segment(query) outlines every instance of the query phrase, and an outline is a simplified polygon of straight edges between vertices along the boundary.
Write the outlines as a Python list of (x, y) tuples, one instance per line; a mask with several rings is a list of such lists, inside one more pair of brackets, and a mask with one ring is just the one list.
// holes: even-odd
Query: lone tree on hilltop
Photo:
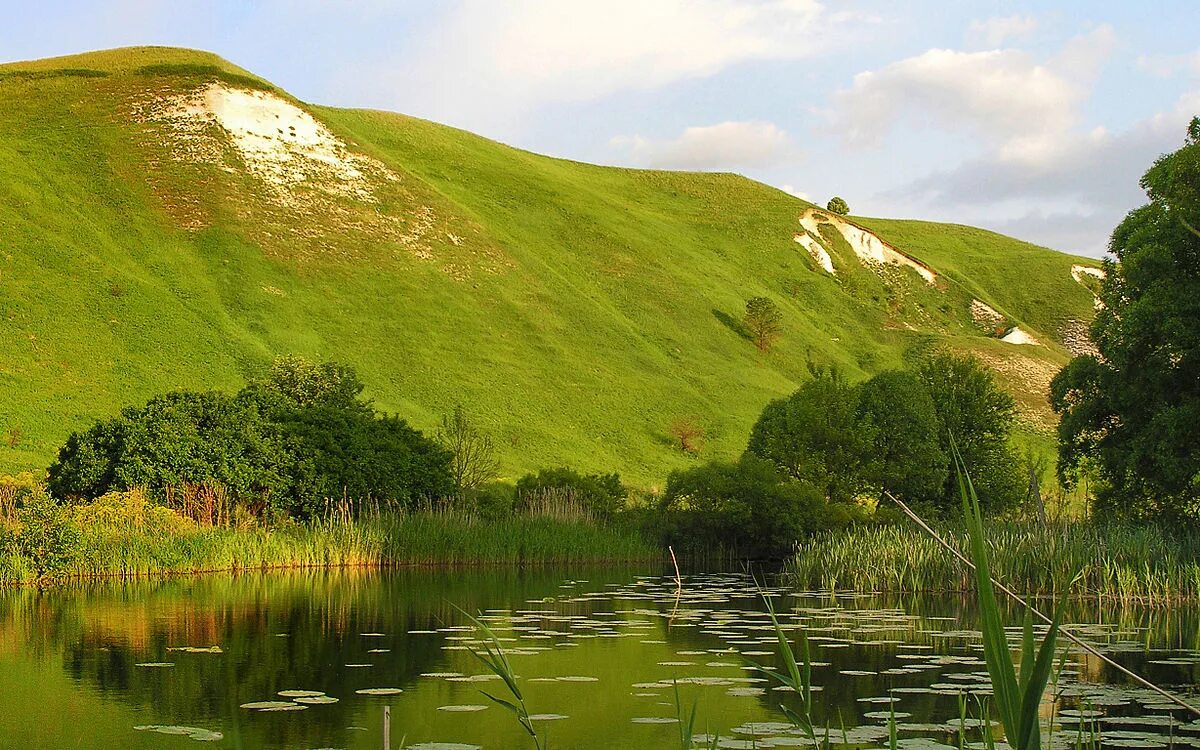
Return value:
[(847, 202), (839, 196), (835, 196), (829, 200), (826, 207), (828, 211), (840, 215), (847, 215), (849, 212), (849, 207)]
[(757, 347), (760, 351), (767, 352), (782, 333), (782, 313), (776, 304), (767, 297), (753, 297), (747, 301), (743, 324)]

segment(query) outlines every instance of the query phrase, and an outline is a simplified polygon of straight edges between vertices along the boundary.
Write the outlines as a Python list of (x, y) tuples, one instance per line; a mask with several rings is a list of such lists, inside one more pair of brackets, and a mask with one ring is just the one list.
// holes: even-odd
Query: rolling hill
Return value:
[[(496, 437), (506, 475), (553, 464), (619, 472), (637, 485), (658, 485), (669, 469), (702, 459), (736, 455), (761, 407), (807, 377), (809, 361), (837, 366), (855, 379), (900, 363), (910, 353), (941, 344), (976, 352), (998, 371), (1036, 433), (1049, 423), (1044, 389), (1092, 316), (1091, 270), (1099, 264), (970, 227), (915, 221), (836, 217), (778, 190), (734, 174), (668, 172), (602, 167), (536, 155), (438, 124), (387, 112), (339, 109), (305, 103), (212, 54), (170, 48), (130, 48), (0, 66), (0, 472), (45, 466), (70, 431), (173, 387), (235, 389), (279, 353), (338, 360), (356, 366), (378, 406), (429, 430), (458, 402)], [(738, 324), (747, 298), (769, 296), (784, 310), (783, 337), (768, 354), (757, 351)], [(675, 449), (669, 426), (682, 418), (701, 423), (708, 437), (697, 456)]]

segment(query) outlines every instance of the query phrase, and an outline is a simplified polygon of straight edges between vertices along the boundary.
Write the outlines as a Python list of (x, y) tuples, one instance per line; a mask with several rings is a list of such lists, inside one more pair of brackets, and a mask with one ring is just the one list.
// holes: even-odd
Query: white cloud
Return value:
[(1153, 115), (1118, 133), (1100, 127), (1084, 133), (1062, 132), (1036, 161), (1004, 150), (991, 151), (954, 168), (929, 175), (887, 192), (890, 199), (912, 203), (984, 210), (1006, 205), (1013, 208), (1009, 215), (1025, 215), (1006, 220), (996, 228), (1023, 236), (1036, 236), (1042, 242), (1061, 248), (1096, 254), (1102, 252), (1109, 233), (1128, 210), (1146, 200), (1138, 183), (1142, 174), (1159, 155), (1181, 147), (1189, 120), (1200, 111), (1200, 91), (1181, 96), (1172, 109)]
[(820, 54), (845, 36), (839, 30), (866, 26), (872, 20), (852, 14), (832, 19), (818, 0), (513, 0), (501, 4), (487, 0), (463, 0), (435, 30), (426, 47), (415, 51), (416, 62), (394, 73), (394, 84), (401, 109), (469, 126), (524, 116), (546, 103), (591, 101), (620, 91), (649, 91), (682, 80), (711, 76), (731, 66), (751, 61), (798, 59)]
[(787, 134), (773, 123), (760, 121), (730, 121), (712, 125), (687, 127), (677, 138), (669, 140), (655, 140), (637, 136), (619, 136), (610, 141), (611, 145), (624, 149), (634, 163), (655, 168), (704, 170), (764, 167), (795, 160), (799, 154)]
[(1078, 107), (1088, 97), (1097, 69), (1111, 53), (1115, 42), (1111, 27), (1101, 26), (1068, 42), (1058, 54), (1042, 62), (1023, 50), (1011, 49), (968, 52), (938, 48), (855, 76), (851, 87), (834, 94), (833, 124), (849, 145), (880, 145), (884, 136), (903, 121), (956, 133), (966, 129), (1012, 157), (1036, 161), (1052, 151), (1060, 136), (1078, 126)]
[(899, 121), (909, 119), (920, 125), (956, 130), (964, 126), (992, 140), (1026, 138), (1048, 130), (1061, 130), (1073, 124), (1076, 107), (1085, 92), (1054, 71), (1019, 50), (995, 50), (978, 52), (932, 49), (920, 55), (893, 63), (879, 70), (856, 74), (851, 87), (834, 94), (834, 124), (850, 144), (876, 145)]
[(1013, 15), (1004, 17), (993, 17), (981, 20), (977, 19), (970, 23), (967, 36), (973, 45), (980, 45), (992, 48), (1000, 47), (1010, 39), (1020, 39), (1028, 37), (1037, 29), (1038, 23), (1036, 19), (1030, 16)]
[(1147, 55), (1139, 56), (1136, 62), (1138, 68), (1142, 71), (1161, 78), (1170, 78), (1180, 74), (1200, 77), (1200, 50), (1177, 55)]
[(809, 193), (800, 191), (790, 184), (783, 184), (778, 186), (780, 190), (800, 199), (814, 204), (814, 202)]

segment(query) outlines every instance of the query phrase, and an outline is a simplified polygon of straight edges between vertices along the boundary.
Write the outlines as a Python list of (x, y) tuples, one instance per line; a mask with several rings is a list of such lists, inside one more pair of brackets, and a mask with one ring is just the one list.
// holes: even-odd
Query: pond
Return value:
[[(748, 661), (775, 664), (776, 639), (752, 578), (735, 573), (685, 576), (681, 590), (658, 570), (608, 568), (287, 572), (0, 592), (0, 748), (381, 748), (383, 707), (390, 706), (393, 746), (436, 749), (526, 747), (527, 739), (512, 715), (483, 696), (481, 689), (503, 696), (503, 688), (469, 652), (477, 637), (457, 607), (481, 614), (505, 644), (531, 710), (554, 748), (678, 748), (674, 680), (688, 712), (695, 701), (698, 730), (721, 735), (721, 747), (794, 747), (806, 743), (787, 723), (779, 705), (798, 698), (754, 672)], [(965, 599), (793, 592), (776, 587), (773, 600), (785, 627), (807, 626), (812, 648), (818, 719), (834, 741), (861, 747), (886, 747), (888, 714), (894, 710), (902, 746), (915, 750), (959, 747), (961, 695), (987, 690), (975, 613)], [(1094, 722), (1108, 748), (1200, 747), (1200, 722), (1129, 683), (1098, 659), (1072, 651), (1059, 681), (1060, 742), (1077, 738), (1082, 716)], [(1200, 670), (1196, 610), (1122, 610), (1081, 602), (1071, 614), (1073, 629), (1126, 665), (1182, 692), (1190, 692)], [(966, 743), (979, 743), (981, 730), (969, 721)], [(971, 715), (980, 715), (974, 698), (966, 699)]]

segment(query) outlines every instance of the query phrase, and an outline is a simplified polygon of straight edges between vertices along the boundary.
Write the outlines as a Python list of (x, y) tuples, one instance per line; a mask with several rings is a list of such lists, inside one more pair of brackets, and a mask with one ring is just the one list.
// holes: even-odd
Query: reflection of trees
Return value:
[[(436, 671), (445, 660), (444, 635), (409, 635), (409, 630), (435, 630), (462, 621), (456, 605), (471, 611), (493, 608), (528, 609), (528, 600), (556, 593), (561, 571), (508, 569), (455, 571), (297, 571), (267, 574), (226, 575), (66, 588), (51, 592), (12, 591), (0, 596), (0, 649), (17, 653), (61, 653), (66, 674), (110, 696), (183, 724), (221, 715), (230, 723), (230, 738), (270, 731), (249, 745), (275, 744), (333, 742), (354, 719), (356, 700), (323, 706), (297, 714), (255, 715), (253, 723), (241, 703), (274, 698), (281, 689), (316, 689), (342, 699), (365, 687), (411, 687), (421, 672)], [(167, 649), (181, 646), (206, 647), (220, 645), (223, 654), (193, 654)], [(590, 601), (555, 605), (555, 610), (588, 613), (594, 606)], [(175, 662), (175, 668), (138, 668), (137, 662)], [(344, 666), (370, 662), (369, 670)], [(363, 637), (361, 633), (385, 633), (383, 638)], [(374, 648), (390, 648), (388, 653), (367, 653)]]
[[(66, 588), (48, 592), (17, 590), (0, 593), (0, 654), (61, 656), (65, 673), (92, 689), (144, 711), (147, 716), (188, 725), (220, 716), (227, 734), (250, 747), (343, 744), (345, 727), (361, 720), (361, 699), (319, 707), (297, 714), (253, 715), (237, 706), (292, 688), (324, 690), (344, 700), (360, 687), (411, 687), (421, 672), (463, 670), (443, 635), (409, 635), (409, 630), (432, 630), (464, 622), (456, 606), (473, 612), (494, 609), (520, 612), (519, 626), (579, 634), (630, 629), (615, 620), (649, 621), (653, 626), (637, 631), (641, 638), (666, 641), (668, 650), (707, 652), (679, 660), (741, 662), (740, 656), (706, 653), (728, 647), (728, 640), (710, 630), (725, 630), (768, 640), (746, 649), (774, 652), (773, 634), (752, 587), (743, 579), (718, 595), (705, 583), (687, 583), (672, 625), (675, 583), (631, 584), (628, 571), (589, 572), (587, 585), (562, 589), (563, 571), (503, 569), (299, 572), (190, 578)], [(897, 652), (975, 654), (977, 618), (971, 598), (908, 595), (846, 598), (782, 597), (775, 601), (786, 626), (804, 621), (813, 636), (851, 640), (849, 647), (828, 649), (813, 641), (813, 660), (832, 662), (813, 671), (823, 690), (815, 695), (818, 721), (834, 727), (859, 725), (865, 712), (886, 710), (886, 705), (856, 702), (859, 697), (886, 696), (890, 688), (928, 686), (947, 671), (981, 671), (979, 666), (900, 675), (843, 676), (839, 670), (883, 671), (913, 663), (895, 658)], [(1155, 679), (1178, 683), (1199, 676), (1191, 665), (1146, 665), (1145, 648), (1194, 648), (1198, 621), (1195, 609), (1117, 609), (1085, 601), (1073, 603), (1067, 621), (1100, 623), (1079, 631), (1100, 642), (1122, 640), (1126, 648), (1116, 658)], [(605, 639), (588, 640), (587, 663), (568, 650), (551, 661), (517, 656), (518, 672), (566, 674), (582, 668), (608, 686), (667, 676), (661, 646), (637, 645), (638, 638)], [(899, 706), (915, 722), (938, 721), (957, 714), (957, 696), (907, 693)], [(1123, 683), (1103, 665), (1078, 657), (1080, 681)], [(790, 693), (769, 690), (754, 701), (783, 721), (778, 704), (796, 700)], [(702, 667), (679, 669), (678, 676), (750, 676), (748, 671)], [(222, 655), (167, 652), (168, 646), (221, 646)], [(176, 662), (173, 669), (137, 668), (135, 664), (150, 661)], [(497, 623), (503, 637), (511, 623), (506, 612)], [(550, 687), (531, 685), (529, 690), (551, 697)], [(1009, 608), (1008, 623), (1019, 624), (1020, 612)], [(351, 663), (373, 663), (371, 670), (347, 668)], [(385, 638), (363, 638), (367, 632), (386, 633)], [(391, 648), (389, 653), (369, 654), (371, 648)], [(773, 655), (754, 659), (774, 666)], [(714, 697), (727, 688), (711, 687)]]

